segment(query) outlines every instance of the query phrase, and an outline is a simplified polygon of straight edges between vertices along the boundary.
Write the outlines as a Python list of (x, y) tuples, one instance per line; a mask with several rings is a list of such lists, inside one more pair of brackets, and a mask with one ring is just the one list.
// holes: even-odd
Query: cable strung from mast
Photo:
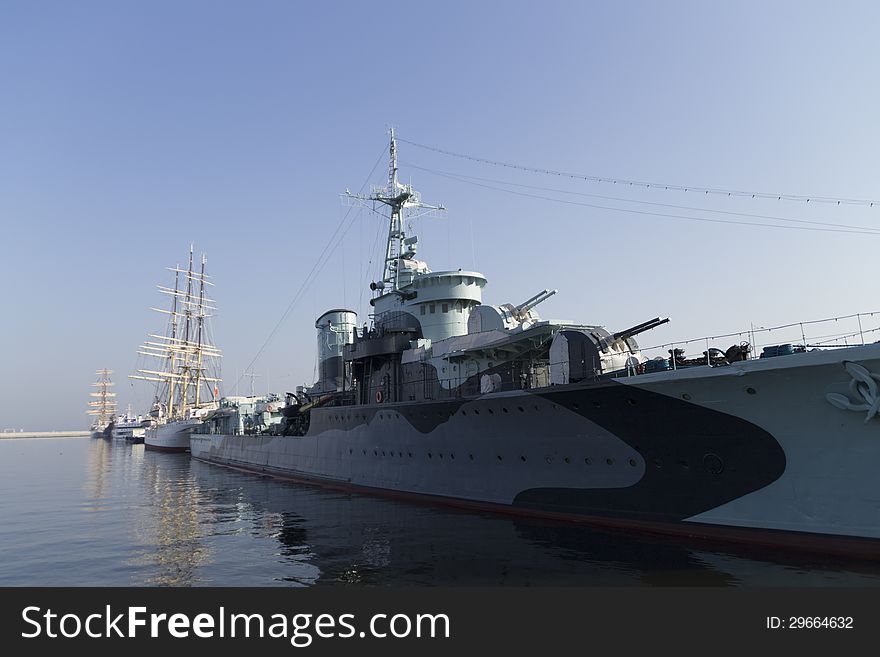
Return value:
[(546, 168), (528, 166), (469, 155), (425, 145), (398, 137), (398, 141), (426, 150), (458, 158), (486, 164), (529, 172), (599, 183), (606, 183), (652, 189), (692, 192), (733, 197), (744, 197), (805, 202), (855, 205), (873, 207), (880, 204), (878, 200), (820, 196), (813, 196), (737, 190), (641, 181), (560, 171)]
[(880, 233), (880, 229), (867, 226), (833, 223), (783, 217), (776, 215), (768, 215), (673, 204), (649, 201), (581, 192), (551, 187), (538, 186), (495, 179), (472, 176), (427, 168), (408, 162), (404, 162), (408, 167), (440, 176), (489, 183), (493, 183), (526, 189), (552, 192), (582, 197), (593, 198), (642, 205), (732, 216), (737, 216), (756, 219), (763, 219), (798, 224), (805, 224), (872, 233)]
[(871, 235), (878, 236), (880, 232), (870, 229), (852, 230), (840, 228), (827, 228), (793, 225), (782, 225), (759, 222), (739, 221), (725, 219), (691, 216), (626, 208), (607, 206), (523, 192), (481, 183), (454, 175), (432, 172), (433, 173), (449, 179), (487, 189), (504, 192), (510, 194), (563, 204), (616, 212), (681, 220), (760, 227), (793, 230), (842, 233)]
[[(245, 372), (251, 369), (275, 336), (307, 288), (312, 284), (328, 261), (330, 256), (335, 251), (350, 228), (353, 222), (346, 228), (342, 230), (353, 208), (351, 206), (341, 220), (312, 267), (309, 273), (304, 279), (285, 311), (246, 368)], [(360, 189), (362, 191), (367, 185), (385, 152), (384, 147)], [(238, 385), (246, 375), (242, 374), (233, 386), (233, 390), (237, 389)], [(335, 239), (339, 233), (339, 240)]]

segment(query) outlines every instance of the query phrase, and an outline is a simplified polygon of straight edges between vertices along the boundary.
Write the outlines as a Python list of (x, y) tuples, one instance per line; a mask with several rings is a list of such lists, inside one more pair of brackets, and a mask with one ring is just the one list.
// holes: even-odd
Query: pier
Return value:
[(45, 438), (68, 437), (83, 437), (91, 435), (89, 431), (54, 431), (34, 432), (18, 431), (16, 432), (0, 432), (0, 439), (31, 438)]

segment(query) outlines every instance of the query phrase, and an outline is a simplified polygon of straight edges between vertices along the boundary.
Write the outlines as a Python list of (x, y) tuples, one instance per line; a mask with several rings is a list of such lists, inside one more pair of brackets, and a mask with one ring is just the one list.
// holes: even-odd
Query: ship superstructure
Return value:
[(412, 187), (398, 182), (395, 138), (392, 131), (388, 185), (363, 198), (347, 193), (347, 199), (391, 208), (383, 277), (372, 283), (372, 322), (359, 327), (356, 312), (340, 307), (317, 318), (319, 376), (314, 385), (291, 392), (281, 425), (263, 433), (223, 433), (219, 424), (209, 422), (191, 438), (192, 455), (201, 460), (300, 480), (460, 505), (650, 531), (816, 549), (880, 557), (880, 482), (872, 471), (880, 456), (877, 384), (880, 379), (880, 342), (840, 349), (776, 347), (754, 358), (749, 344), (737, 343), (722, 351), (708, 347), (701, 357), (690, 359), (674, 346), (668, 357), (647, 358), (636, 338), (669, 320), (658, 317), (615, 332), (598, 325), (542, 319), (535, 308), (556, 292), (547, 288), (518, 304), (483, 304), (487, 279), (479, 272), (460, 269), (434, 272), (416, 257), (417, 238), (404, 232), (403, 212), (440, 209), (424, 205)]

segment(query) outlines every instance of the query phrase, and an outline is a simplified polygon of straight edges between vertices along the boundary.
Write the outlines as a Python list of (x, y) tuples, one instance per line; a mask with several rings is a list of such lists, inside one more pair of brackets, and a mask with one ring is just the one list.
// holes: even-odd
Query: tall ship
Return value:
[(87, 414), (93, 417), (90, 429), (90, 437), (95, 438), (110, 438), (117, 408), (116, 393), (110, 390), (114, 384), (110, 379), (113, 370), (106, 369), (96, 370), (97, 380), (91, 385), (98, 390), (91, 391), (90, 395), (93, 399), (88, 402)]
[(415, 256), (419, 239), (405, 230), (404, 213), (430, 210), (412, 186), (399, 183), (395, 139), (392, 131), (388, 184), (357, 200), (386, 206), (390, 209), (383, 278), (372, 283), (371, 322), (361, 327), (354, 310), (331, 308), (317, 319), (319, 376), (315, 384), (287, 394), (282, 421), (248, 433), (229, 411), (211, 418), (191, 437), (191, 456), (202, 461), (317, 484), (440, 502), (462, 507), (560, 519), (622, 529), (873, 558), (880, 556), (880, 387), (880, 344), (861, 340), (842, 348), (817, 348), (807, 343), (766, 346), (758, 357), (748, 342), (737, 342), (725, 350), (711, 348), (692, 359), (673, 346), (668, 358), (643, 355), (637, 337), (669, 320), (658, 317), (621, 330), (540, 317), (536, 307), (556, 292), (548, 288), (517, 304), (483, 304), (486, 276), (470, 270), (433, 271)]
[(154, 401), (149, 413), (149, 425), (145, 429), (144, 443), (146, 449), (174, 452), (187, 452), (190, 446), (190, 433), (202, 423), (204, 417), (218, 407), (219, 361), (222, 353), (212, 342), (209, 319), (216, 308), (213, 300), (206, 295), (207, 288), (213, 285), (205, 271), (207, 260), (203, 254), (198, 271), (193, 267), (193, 248), (191, 245), (188, 268), (174, 267), (169, 269), (174, 275), (173, 287), (158, 285), (159, 293), (170, 297), (170, 309), (150, 308), (167, 317), (165, 334), (148, 334), (149, 339), (141, 345), (138, 354), (157, 363), (153, 368), (146, 367), (139, 370), (129, 378), (151, 381), (156, 384)]

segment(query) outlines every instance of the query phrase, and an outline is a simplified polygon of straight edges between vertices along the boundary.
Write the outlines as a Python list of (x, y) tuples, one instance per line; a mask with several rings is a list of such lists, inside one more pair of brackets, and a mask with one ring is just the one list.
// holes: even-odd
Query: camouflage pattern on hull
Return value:
[(441, 401), (325, 407), (314, 409), (307, 436), (192, 435), (192, 456), (205, 461), (281, 476), (489, 505), (501, 505), (549, 515), (627, 520), (637, 523), (692, 523), (880, 539), (878, 483), (871, 470), (880, 459), (879, 419), (866, 423), (861, 414), (832, 407), (825, 395), (846, 390), (851, 380), (841, 358), (858, 359), (867, 369), (880, 372), (880, 347), (872, 346), (739, 363), (725, 368), (702, 368)]

